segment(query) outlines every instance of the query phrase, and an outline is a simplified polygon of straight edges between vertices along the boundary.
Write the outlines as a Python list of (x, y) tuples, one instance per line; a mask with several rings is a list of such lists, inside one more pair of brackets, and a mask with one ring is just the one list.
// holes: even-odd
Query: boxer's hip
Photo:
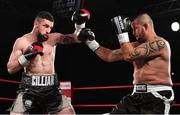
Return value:
[(138, 93), (139, 91), (139, 93), (148, 92), (161, 91), (168, 90), (172, 91), (172, 86), (160, 85), (156, 85), (142, 84), (138, 84), (134, 85), (133, 93), (134, 92)]
[(50, 87), (59, 86), (59, 83), (58, 78), (56, 72), (55, 74), (45, 75), (31, 75), (24, 73), (22, 73), (21, 83), (20, 86), (25, 88), (29, 87), (34, 88), (45, 88)]

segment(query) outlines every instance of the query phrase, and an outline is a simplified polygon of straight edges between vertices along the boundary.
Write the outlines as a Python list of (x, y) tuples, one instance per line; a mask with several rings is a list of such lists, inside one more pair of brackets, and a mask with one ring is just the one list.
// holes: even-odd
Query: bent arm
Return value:
[(127, 61), (133, 61), (139, 59), (145, 58), (154, 57), (158, 56), (162, 54), (162, 50), (166, 47), (166, 45), (165, 41), (161, 40), (156, 40), (156, 41), (144, 43), (136, 47), (133, 47), (131, 43), (126, 43), (122, 44), (121, 48), (122, 50), (123, 56), (124, 54), (124, 59)]
[(19, 40), (17, 40), (14, 45), (13, 48), (13, 49), (10, 56), (9, 60), (7, 64), (7, 68), (9, 73), (12, 74), (18, 71), (23, 68), (18, 61), (18, 58), (22, 55), (22, 51), (20, 47), (21, 45), (20, 46), (18, 41)]

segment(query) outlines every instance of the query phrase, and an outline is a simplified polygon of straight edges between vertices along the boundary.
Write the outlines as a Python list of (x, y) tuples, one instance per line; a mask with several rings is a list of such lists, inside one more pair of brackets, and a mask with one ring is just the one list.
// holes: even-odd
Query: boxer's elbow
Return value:
[(129, 54), (124, 54), (123, 57), (124, 60), (128, 62), (132, 62), (133, 60), (132, 56)]
[(7, 66), (7, 70), (9, 74), (13, 74), (18, 71), (17, 69), (19, 68), (10, 63), (8, 63)]
[(10, 74), (14, 74), (15, 73), (12, 69), (8, 69), (8, 73)]
[(11, 74), (15, 73), (14, 68), (13, 68), (9, 65), (7, 65), (7, 70), (9, 74)]

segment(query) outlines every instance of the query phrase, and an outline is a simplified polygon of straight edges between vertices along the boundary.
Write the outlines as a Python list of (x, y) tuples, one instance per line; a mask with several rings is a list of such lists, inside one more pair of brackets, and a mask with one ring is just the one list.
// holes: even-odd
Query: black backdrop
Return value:
[[(130, 85), (132, 81), (133, 68), (131, 64), (127, 62), (121, 61), (112, 63), (108, 63), (103, 61), (96, 56), (85, 44), (81, 43), (80, 44), (60, 45), (57, 47), (55, 64), (56, 70), (59, 76), (59, 80), (63, 81), (70, 80), (73, 87), (99, 86), (118, 85)], [(20, 79), (21, 71), (11, 75), (8, 74), (6, 65), (12, 49), (14, 41), (19, 37), (26, 33), (31, 31), (34, 18), (37, 12), (42, 10), (46, 10), (52, 13), (51, 1), (35, 0), (27, 1), (19, 0), (21, 1), (6, 0), (12, 4), (8, 4), (2, 0), (1, 0), (0, 11), (0, 20), (1, 24), (0, 35), (0, 79), (6, 79), (19, 81)], [(87, 27), (89, 27), (95, 32), (96, 36), (96, 40), (103, 46), (107, 47), (111, 49), (115, 49), (119, 47), (117, 39), (112, 30), (110, 22), (110, 18), (116, 15), (121, 14), (134, 15), (138, 10), (146, 5), (155, 4), (155, 2), (150, 3), (142, 1), (142, 0), (134, 2), (130, 0), (124, 0), (123, 2), (118, 0), (110, 1), (112, 0), (101, 2), (97, 0), (91, 0), (87, 1), (85, 0), (83, 7), (87, 9), (91, 12), (91, 20), (87, 23)], [(156, 33), (164, 38), (169, 41), (172, 49), (172, 78), (174, 83), (180, 82), (178, 77), (180, 73), (178, 72), (179, 57), (178, 53), (180, 48), (179, 42), (180, 32), (172, 32), (170, 29), (170, 25), (173, 18), (178, 18), (178, 15), (168, 15), (166, 16), (152, 17), (154, 21)], [(78, 104), (109, 103), (117, 103), (122, 96), (127, 94), (131, 92), (131, 89), (112, 89), (110, 90), (102, 90), (84, 91), (79, 91), (74, 93), (73, 104)], [(71, 33), (74, 31), (74, 27), (72, 23), (68, 17), (63, 19), (55, 16), (55, 26), (52, 31), (60, 32), (65, 34), (67, 33)], [(0, 82), (0, 91), (1, 89), (0, 97), (4, 97), (15, 98), (18, 85), (16, 84), (9, 84)], [(82, 108), (76, 108), (77, 113), (103, 113), (108, 112), (112, 109), (111, 107), (103, 108), (88, 107)], [(12, 103), (12, 101), (0, 101), (0, 113), (8, 113), (5, 111)], [(179, 95), (178, 88), (174, 86), (175, 92), (175, 102), (180, 104)], [(179, 113), (178, 107), (172, 107), (172, 113)], [(133, 2), (130, 6), (129, 2)], [(156, 1), (161, 2), (161, 0)]]

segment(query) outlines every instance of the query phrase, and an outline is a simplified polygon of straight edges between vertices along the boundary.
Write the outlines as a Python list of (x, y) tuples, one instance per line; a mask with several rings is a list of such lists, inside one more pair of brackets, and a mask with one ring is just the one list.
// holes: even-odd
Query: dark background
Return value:
[[(91, 19), (86, 25), (94, 31), (96, 35), (96, 39), (101, 45), (111, 49), (119, 48), (119, 44), (111, 26), (110, 19), (117, 15), (125, 15), (132, 17), (141, 12), (145, 12), (149, 13), (154, 21), (155, 29), (156, 33), (170, 42), (172, 53), (171, 59), (172, 61), (171, 69), (173, 83), (180, 83), (178, 67), (180, 57), (178, 55), (180, 47), (180, 32), (175, 32), (171, 31), (171, 25), (172, 21), (179, 21), (180, 17), (180, 0), (79, 0), (80, 5), (75, 7), (85, 8), (91, 12)], [(105, 62), (100, 59), (84, 44), (80, 43), (81, 44), (61, 45), (57, 46), (55, 67), (61, 81), (71, 81), (73, 87), (78, 87), (120, 85), (131, 85), (132, 81), (133, 67), (130, 63), (122, 61), (110, 63)], [(74, 10), (65, 11), (64, 13), (60, 12), (58, 15), (58, 10), (53, 7), (54, 0), (0, 0), (0, 65), (0, 79), (13, 80), (20, 81), (21, 71), (11, 75), (8, 74), (6, 65), (8, 61), (14, 42), (16, 39), (26, 33), (30, 32), (32, 29), (34, 18), (39, 11), (45, 10), (51, 12), (55, 18), (55, 26), (51, 32), (59, 32), (65, 34), (72, 33), (74, 30), (74, 26), (70, 19), (70, 16)], [(75, 105), (80, 104), (115, 104), (125, 95), (131, 92), (131, 89), (110, 89), (106, 90), (99, 90), (79, 91), (73, 92), (73, 99), (72, 103)], [(11, 83), (0, 82), (0, 97), (15, 98), (18, 85)], [(105, 113), (110, 111), (113, 107), (75, 107), (76, 113)], [(12, 103), (12, 101), (6, 101), (0, 100), (0, 113), (8, 113), (5, 111)], [(175, 94), (175, 103), (180, 103), (179, 97), (178, 86), (174, 86)], [(173, 106), (171, 112), (172, 113), (180, 113), (177, 107)], [(70, 0), (60, 0), (65, 2), (72, 1)], [(133, 41), (135, 39), (130, 35)]]

